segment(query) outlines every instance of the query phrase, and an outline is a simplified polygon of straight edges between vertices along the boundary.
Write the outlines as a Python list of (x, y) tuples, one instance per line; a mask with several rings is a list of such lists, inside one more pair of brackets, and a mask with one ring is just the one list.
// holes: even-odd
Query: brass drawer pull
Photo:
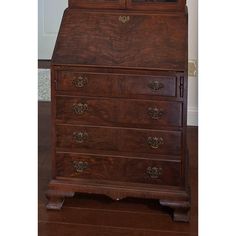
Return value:
[(72, 82), (73, 85), (77, 88), (81, 88), (85, 86), (86, 84), (87, 86), (88, 80), (86, 76), (82, 77), (84, 76), (77, 76), (79, 77), (75, 76), (74, 77), (74, 78)]
[(75, 170), (77, 173), (81, 173), (82, 172), (88, 168), (88, 163), (83, 161), (73, 161), (73, 166)]
[(79, 103), (77, 104), (73, 104), (72, 108), (74, 113), (77, 115), (82, 115), (88, 110), (88, 106), (85, 102), (83, 105), (83, 103)]
[(152, 81), (152, 82), (148, 84), (148, 86), (151, 90), (152, 88), (153, 93), (154, 92), (158, 91), (164, 88), (164, 84), (158, 81)]
[(149, 176), (150, 178), (155, 179), (159, 179), (162, 174), (162, 169), (161, 167), (157, 167), (153, 166), (155, 167), (148, 167), (146, 171), (146, 172)]
[(156, 108), (149, 107), (148, 110), (148, 114), (152, 119), (156, 119), (157, 120), (161, 118), (164, 114), (164, 111), (161, 109), (154, 107)]
[(130, 19), (130, 17), (128, 16), (119, 16), (119, 21), (123, 23), (125, 23), (129, 21)]
[(161, 137), (148, 137), (147, 141), (148, 145), (152, 148), (157, 149), (162, 145), (164, 144), (164, 139)]
[(83, 143), (88, 139), (88, 135), (87, 132), (74, 132), (73, 135), (73, 139), (78, 143)]

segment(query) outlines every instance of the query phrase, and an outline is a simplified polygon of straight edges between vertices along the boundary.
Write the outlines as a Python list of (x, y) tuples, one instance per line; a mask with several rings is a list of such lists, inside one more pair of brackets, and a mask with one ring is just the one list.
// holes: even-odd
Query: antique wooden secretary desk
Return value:
[(52, 77), (52, 135), (53, 139), (52, 168), (52, 177), (47, 194), (48, 201), (47, 209), (60, 209), (66, 197), (73, 197), (74, 192), (104, 194), (115, 200), (131, 197), (156, 199), (161, 205), (173, 208), (173, 219), (177, 221), (189, 221), (190, 200), (188, 182), (188, 161), (186, 139), (187, 105), (188, 20), (186, 4), (186, 0), (69, 0), (69, 7), (65, 10), (52, 59), (51, 73)]

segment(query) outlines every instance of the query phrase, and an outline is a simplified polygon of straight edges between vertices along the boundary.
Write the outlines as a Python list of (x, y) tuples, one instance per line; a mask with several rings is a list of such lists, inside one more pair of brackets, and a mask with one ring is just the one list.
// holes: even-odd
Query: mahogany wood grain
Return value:
[[(175, 1), (169, 0), (152, 1), (146, 0), (119, 1), (105, 0), (98, 1), (70, 0), (68, 9), (64, 13), (52, 60), (52, 178), (49, 184), (47, 193), (48, 203), (48, 209), (60, 209), (66, 197), (71, 197), (76, 192), (83, 193), (104, 194), (113, 199), (122, 199), (128, 197), (159, 199), (161, 204), (173, 209), (173, 220), (189, 222), (190, 196), (190, 190), (188, 186), (188, 164), (189, 160), (186, 141), (187, 103), (188, 20), (184, 0)], [(157, 81), (151, 87), (156, 87), (162, 81), (163, 94), (151, 94), (147, 87), (147, 81), (155, 77)], [(148, 175), (154, 179), (163, 175), (163, 184), (146, 182), (146, 176), (140, 174), (145, 166)], [(158, 123), (153, 121), (147, 122), (146, 106), (150, 106), (148, 116), (152, 118), (158, 116)], [(81, 178), (72, 177), (71, 161), (76, 172), (85, 176)], [(75, 113), (83, 118), (75, 119), (71, 113), (71, 104)], [(168, 112), (160, 114), (160, 110), (157, 105)], [(87, 174), (89, 164), (94, 168)], [(88, 73), (88, 77), (79, 73)], [(77, 89), (71, 88), (72, 83)], [(130, 169), (133, 174), (129, 176)]]
[[(146, 128), (158, 128), (161, 126), (182, 126), (182, 103), (178, 102), (154, 101), (149, 100), (123, 99), (114, 99), (91, 97), (75, 97), (57, 96), (56, 113), (56, 119), (58, 123), (79, 124), (91, 124), (113, 126), (145, 127)], [(78, 113), (78, 110), (83, 109), (83, 106), (86, 106), (86, 110), (81, 110), (82, 114)]]
[[(162, 185), (170, 185), (179, 186), (181, 179), (181, 168), (180, 161), (160, 161), (149, 159), (140, 159), (128, 158), (100, 156), (93, 155), (75, 154), (57, 153), (56, 157), (57, 175), (59, 177), (63, 177), (92, 179), (97, 182), (100, 180), (104, 180), (115, 181), (124, 182), (132, 182)], [(149, 174), (148, 168), (161, 168), (161, 172), (160, 175)], [(86, 167), (77, 170), (75, 164), (81, 163), (81, 165), (86, 162)]]
[(158, 77), (162, 77), (166, 78), (171, 77), (176, 77), (179, 75), (183, 76), (184, 72), (183, 71), (161, 70), (154, 69), (150, 70), (140, 70), (140, 68), (124, 68), (104, 67), (89, 67), (85, 65), (81, 65), (61, 64), (52, 64), (52, 69), (56, 71), (58, 74), (58, 78), (60, 73), (65, 72), (67, 71), (69, 75), (71, 72), (76, 73), (80, 73), (103, 74), (108, 74), (111, 76), (122, 75), (126, 75), (127, 77), (132, 76), (136, 76), (134, 77), (141, 76), (146, 76), (150, 77), (151, 76)]
[[(84, 72), (79, 70), (75, 71), (69, 71), (68, 69), (65, 71), (60, 71), (58, 77), (56, 90), (61, 91), (68, 91), (66, 92), (75, 91), (82, 95), (88, 95), (92, 96), (96, 93), (96, 96), (104, 96), (123, 97), (131, 95), (144, 95), (149, 96), (154, 98), (157, 96), (167, 96), (176, 97), (177, 83), (177, 76), (170, 75), (168, 76), (138, 75), (126, 74), (102, 73), (98, 73)], [(81, 82), (80, 86), (76, 86), (75, 81)]]
[(138, 235), (181, 236), (198, 236), (198, 190), (197, 164), (198, 150), (197, 146), (198, 142), (197, 127), (188, 127), (187, 131), (188, 143), (190, 154), (190, 167), (191, 199), (191, 221), (187, 224), (182, 224), (178, 222), (173, 222), (169, 216), (169, 211), (158, 204), (156, 200), (146, 199), (140, 199), (128, 198), (121, 201), (114, 201), (105, 196), (84, 194), (79, 194), (72, 198), (66, 198), (62, 211), (47, 211), (45, 208), (46, 201), (45, 194), (51, 174), (50, 151), (49, 147), (51, 146), (50, 131), (51, 124), (50, 119), (51, 115), (49, 102), (39, 102), (39, 136), (38, 171), (39, 175), (38, 182), (39, 205), (38, 216), (38, 236), (45, 236), (84, 235), (112, 236), (115, 235)]
[(189, 222), (190, 218), (190, 211), (189, 213), (190, 206), (190, 202), (188, 201), (174, 201), (164, 200), (160, 200), (160, 204), (163, 206), (166, 206), (172, 208), (174, 210), (173, 215), (173, 219), (176, 221)]
[[(104, 11), (102, 12), (82, 11), (75, 9), (70, 9), (65, 12), (58, 37), (52, 60), (52, 64), (71, 64), (103, 67), (124, 68), (162, 69), (167, 70), (182, 71), (185, 69), (186, 37), (187, 28), (185, 27), (187, 23), (185, 15), (176, 15), (154, 14), (130, 12), (114, 12)], [(129, 22), (124, 24), (119, 21), (119, 16), (125, 16), (128, 14), (130, 18)]]
[[(69, 235), (80, 235), (82, 234), (88, 236), (95, 236), (93, 235), (100, 236), (145, 236), (186, 236), (184, 235), (193, 236), (197, 236), (197, 234), (188, 234), (180, 232), (175, 232), (163, 231), (146, 229), (138, 229), (122, 227), (123, 228), (117, 227), (111, 227), (95, 226), (80, 224), (69, 224), (69, 225), (62, 222), (50, 222), (52, 223), (42, 221), (39, 225), (39, 235), (56, 236), (64, 236), (63, 232), (66, 232), (68, 236)], [(157, 218), (158, 220), (162, 219), (161, 217)]]
[[(118, 153), (124, 151), (134, 153), (145, 153), (173, 155), (177, 155), (181, 154), (181, 132), (177, 131), (160, 131), (154, 130), (132, 129), (126, 129), (119, 127), (97, 127), (81, 125), (82, 126), (62, 125), (56, 125), (56, 147), (60, 150), (79, 152), (88, 152), (93, 153), (93, 150), (99, 150), (104, 151), (108, 150), (114, 151)], [(148, 142), (149, 137), (152, 138), (163, 138), (163, 144), (160, 144), (158, 148), (153, 148)], [(81, 132), (83, 135), (87, 132), (87, 137), (79, 144), (75, 138), (74, 132), (77, 134)]]

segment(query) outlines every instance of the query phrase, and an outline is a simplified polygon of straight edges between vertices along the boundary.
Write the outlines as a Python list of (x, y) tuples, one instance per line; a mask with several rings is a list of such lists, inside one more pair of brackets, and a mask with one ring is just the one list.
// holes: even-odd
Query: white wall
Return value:
[[(68, 0), (38, 0), (39, 7), (38, 8), (39, 11), (38, 16), (38, 59), (50, 59), (54, 48), (56, 38), (59, 28), (62, 16), (64, 10), (68, 5)], [(196, 68), (198, 56), (198, 11), (197, 13), (198, 6), (198, 0), (187, 0), (188, 7), (189, 13), (189, 62), (190, 68), (193, 68), (193, 71), (191, 70), (189, 74), (189, 84), (188, 107), (188, 125), (198, 125), (198, 90), (197, 92), (198, 84), (197, 73), (192, 73)]]
[(38, 58), (41, 59), (51, 59), (52, 53), (54, 48), (55, 42), (64, 10), (68, 5), (68, 0), (38, 0)]
[(198, 73), (197, 69), (198, 51), (198, 0), (187, 0), (188, 9), (189, 15), (189, 49), (188, 47), (189, 53), (189, 64), (194, 63), (196, 67), (196, 72), (194, 76), (190, 72), (189, 76), (188, 95), (188, 125), (198, 125)]

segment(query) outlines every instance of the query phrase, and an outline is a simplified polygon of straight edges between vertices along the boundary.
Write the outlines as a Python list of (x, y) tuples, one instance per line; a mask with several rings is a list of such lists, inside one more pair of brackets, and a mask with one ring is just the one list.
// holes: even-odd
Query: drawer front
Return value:
[(57, 135), (56, 144), (58, 150), (62, 150), (80, 152), (93, 152), (102, 151), (104, 152), (109, 151), (118, 152), (139, 153), (164, 154), (175, 155), (179, 155), (181, 150), (181, 131), (155, 131), (139, 129), (112, 128), (104, 127), (78, 126), (58, 125), (56, 127), (56, 137)]
[(107, 156), (86, 155), (82, 154), (65, 154), (61, 153), (57, 154), (56, 163), (56, 171), (58, 177), (81, 178), (86, 179), (93, 179), (97, 181), (101, 180), (114, 181), (125, 182), (144, 183), (155, 184), (176, 185), (180, 185), (181, 167), (181, 161), (161, 161), (146, 159), (139, 159), (123, 157)]
[(62, 122), (85, 124), (107, 125), (136, 126), (142, 125), (148, 127), (156, 128), (159, 126), (182, 126), (182, 103), (178, 102), (157, 101), (128, 99), (108, 99), (102, 98), (80, 97), (70, 97), (58, 96), (56, 104), (56, 113), (57, 121)]
[(127, 75), (101, 74), (87, 73), (68, 71), (61, 71), (59, 74), (59, 78), (57, 82), (57, 90), (62, 91), (77, 91), (80, 95), (101, 96), (115, 96), (122, 97), (132, 95), (138, 95), (161, 96), (165, 96), (176, 97), (176, 76), (159, 76), (131, 75)]

